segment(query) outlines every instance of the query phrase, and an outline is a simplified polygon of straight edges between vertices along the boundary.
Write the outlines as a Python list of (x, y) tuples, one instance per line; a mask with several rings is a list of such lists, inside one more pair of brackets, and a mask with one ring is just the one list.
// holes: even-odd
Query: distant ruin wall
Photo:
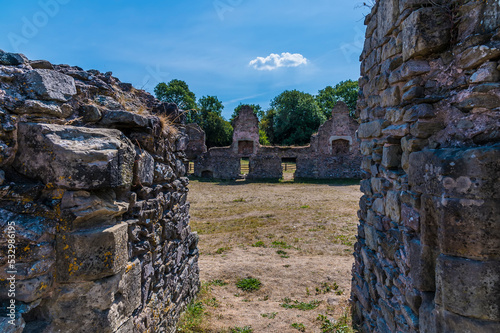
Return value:
[(364, 194), (360, 201), (358, 239), (355, 248), (352, 287), (353, 315), (361, 332), (500, 332), (500, 66), (500, 6), (498, 1), (467, 1), (379, 0), (366, 19), (366, 39), (362, 59), (360, 84), (362, 96), (357, 106), (361, 122), (358, 133), (362, 141), (360, 148), (363, 155), (361, 189)]
[(359, 144), (355, 134), (358, 126), (357, 122), (350, 117), (347, 105), (339, 101), (332, 111), (332, 118), (326, 121), (311, 138), (311, 145), (300, 147), (263, 146), (259, 145), (259, 134), (258, 119), (250, 107), (244, 105), (235, 121), (232, 146), (227, 147), (210, 148), (207, 153), (200, 154), (200, 135), (193, 131), (190, 137), (188, 156), (196, 157), (194, 165), (194, 176), (221, 179), (234, 179), (240, 177), (240, 158), (249, 158), (249, 172), (246, 179), (279, 179), (283, 177), (282, 164), (282, 159), (292, 159), (296, 161), (295, 179), (323, 179), (346, 178), (360, 178), (361, 156), (359, 152)]
[(64, 65), (55, 66), (45, 61), (29, 61), (23, 55), (0, 52), (0, 311), (0, 332), (173, 332), (180, 313), (193, 298), (199, 287), (197, 235), (190, 230), (184, 160), (187, 141), (184, 126), (167, 119), (180, 119), (175, 106), (160, 104), (150, 95), (116, 79), (111, 74)]

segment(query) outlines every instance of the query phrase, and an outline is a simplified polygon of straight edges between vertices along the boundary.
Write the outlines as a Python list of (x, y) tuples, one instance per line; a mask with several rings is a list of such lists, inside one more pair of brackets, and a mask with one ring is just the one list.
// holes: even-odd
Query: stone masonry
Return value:
[(354, 321), (362, 332), (500, 332), (500, 44), (500, 3), (492, 0), (474, 1), (379, 0), (366, 18), (366, 39), (362, 59), (358, 110), (361, 122), (358, 132), (363, 157), (361, 190), (364, 194), (360, 201), (358, 239), (355, 248), (352, 287), (352, 298)]
[[(184, 164), (187, 136), (176, 106), (161, 104), (148, 94), (120, 81), (111, 74), (64, 65), (53, 65), (46, 61), (30, 61), (22, 55), (0, 51), (0, 317), (0, 332), (173, 332), (180, 313), (193, 298), (199, 287), (197, 235), (190, 231), (187, 181)], [(9, 296), (13, 285), (11, 275), (15, 275), (15, 296)], [(15, 265), (11, 265), (9, 254), (15, 251)], [(8, 309), (14, 300), (15, 312)]]
[(206, 153), (198, 153), (204, 148), (200, 148), (200, 134), (196, 131), (190, 131), (188, 155), (195, 163), (195, 176), (222, 179), (235, 179), (240, 177), (240, 164), (241, 158), (249, 158), (249, 172), (246, 179), (281, 179), (283, 174), (282, 165), (283, 159), (296, 161), (295, 179), (314, 179), (360, 178), (361, 156), (359, 152), (359, 144), (355, 134), (359, 123), (349, 117), (348, 105), (339, 101), (332, 111), (332, 118), (325, 122), (311, 138), (311, 145), (300, 147), (260, 146), (259, 141), (259, 126), (258, 119), (250, 107), (244, 105), (235, 121), (232, 146), (228, 147), (218, 147), (209, 149)]

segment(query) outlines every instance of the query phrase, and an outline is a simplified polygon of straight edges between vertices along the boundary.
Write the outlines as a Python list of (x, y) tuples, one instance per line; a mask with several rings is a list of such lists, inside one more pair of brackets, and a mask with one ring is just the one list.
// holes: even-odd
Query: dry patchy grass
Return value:
[[(327, 317), (332, 322), (345, 314), (349, 299), (353, 247), (356, 231), (358, 202), (361, 194), (357, 185), (340, 186), (329, 184), (267, 183), (230, 182), (224, 183), (192, 181), (190, 186), (191, 216), (191, 228), (200, 234), (200, 274), (206, 290), (197, 300), (203, 304), (203, 332), (231, 332), (231, 328), (252, 326), (253, 332), (298, 332), (297, 327), (303, 332), (328, 332), (320, 329)], [(236, 286), (237, 282), (250, 276), (261, 281), (260, 289), (252, 291), (243, 291)], [(324, 315), (323, 320), (318, 320), (318, 315)]]

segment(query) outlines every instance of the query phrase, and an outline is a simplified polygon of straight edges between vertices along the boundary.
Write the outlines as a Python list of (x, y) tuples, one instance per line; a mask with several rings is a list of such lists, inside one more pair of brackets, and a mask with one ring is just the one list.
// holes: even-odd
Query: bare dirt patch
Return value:
[[(204, 311), (202, 323), (191, 328), (194, 332), (229, 332), (236, 327), (251, 327), (254, 332), (330, 332), (320, 328), (325, 323), (317, 319), (320, 313), (333, 323), (346, 312), (350, 291), (351, 269), (353, 261), (352, 254), (356, 231), (358, 202), (361, 195), (358, 185), (277, 183), (250, 183), (244, 182), (220, 183), (192, 181), (190, 185), (191, 217), (191, 227), (200, 234), (200, 274), (204, 287), (204, 292), (200, 297)], [(261, 283), (260, 289), (253, 291), (244, 291), (236, 287), (237, 281), (248, 277), (257, 278)]]

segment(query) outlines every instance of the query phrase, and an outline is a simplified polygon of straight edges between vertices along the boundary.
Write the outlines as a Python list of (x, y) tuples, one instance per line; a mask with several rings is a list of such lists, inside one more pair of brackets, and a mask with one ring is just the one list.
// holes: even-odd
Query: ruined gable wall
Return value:
[(367, 26), (365, 46), (362, 56), (360, 87), (362, 95), (358, 105), (361, 122), (358, 133), (361, 143), (363, 180), (360, 187), (364, 194), (360, 201), (358, 240), (355, 246), (355, 261), (352, 286), (353, 314), (361, 332), (500, 332), (500, 226), (499, 215), (500, 199), (500, 131), (500, 71), (500, 9), (498, 1), (465, 1), (379, 0), (365, 22)]
[[(260, 146), (259, 141), (259, 134), (258, 119), (249, 106), (243, 106), (235, 122), (232, 147), (221, 147), (209, 149), (207, 153), (198, 155), (195, 164), (195, 176), (223, 179), (236, 179), (240, 173), (240, 158), (249, 156), (249, 170), (248, 179), (280, 179), (282, 175), (282, 158), (295, 158), (297, 162), (296, 178), (322, 179), (343, 178), (360, 178), (360, 172), (361, 156), (359, 152), (359, 144), (356, 137), (357, 122), (350, 118), (348, 108), (344, 103), (340, 102), (332, 111), (332, 118), (320, 127), (318, 134), (312, 136), (310, 145), (301, 147)], [(201, 147), (198, 133), (191, 133), (188, 147)], [(335, 149), (335, 142), (349, 142), (348, 149), (344, 150)], [(188, 155), (196, 151), (191, 148)]]
[[(23, 55), (0, 52), (0, 301), (1, 305), (0, 332), (173, 332), (180, 313), (199, 289), (197, 237), (190, 229), (184, 161), (187, 142), (183, 125), (166, 119), (180, 119), (178, 111), (171, 105), (160, 104), (150, 95), (116, 79), (111, 74), (64, 65), (55, 66), (45, 61), (29, 61)], [(15, 274), (7, 262), (7, 252), (11, 233), (15, 239)], [(15, 326), (8, 323), (10, 311), (5, 312), (11, 300), (15, 300)], [(8, 296), (10, 273), (16, 277), (15, 297)]]

